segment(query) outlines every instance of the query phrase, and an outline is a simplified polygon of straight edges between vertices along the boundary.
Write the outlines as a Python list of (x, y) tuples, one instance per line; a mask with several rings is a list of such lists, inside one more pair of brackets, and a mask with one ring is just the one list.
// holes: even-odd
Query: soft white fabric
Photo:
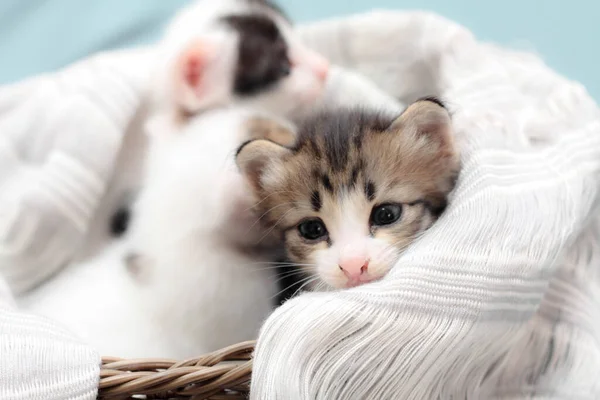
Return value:
[(21, 313), (16, 309), (4, 282), (0, 281), (0, 398), (4, 400), (63, 400), (67, 399), (80, 400), (91, 400), (96, 397), (99, 378), (100, 360), (98, 353), (55, 322), (41, 317)]
[(41, 283), (74, 257), (80, 247), (113, 173), (114, 166), (125, 132), (140, 105), (142, 91), (146, 88), (148, 50), (95, 56), (54, 75), (43, 76), (0, 89), (0, 206), (0, 273), (5, 277), (13, 291), (18, 294)]
[(55, 74), (34, 78), (22, 83), (0, 88), (0, 387), (0, 398), (8, 400), (37, 399), (41, 400), (92, 399), (96, 397), (100, 364), (99, 353), (53, 321), (17, 311), (10, 292), (17, 294), (35, 287), (57, 272), (74, 257), (85, 240), (89, 226), (106, 191), (125, 132), (140, 104), (145, 83), (148, 54), (146, 50), (97, 56)]
[[(308, 26), (302, 32), (315, 47), (338, 64), (362, 71), (393, 96), (408, 102), (421, 95), (441, 94), (450, 103), (463, 150), (464, 167), (453, 203), (438, 224), (404, 256), (385, 281), (340, 293), (308, 294), (286, 304), (267, 321), (258, 343), (252, 398), (260, 399), (504, 398), (597, 398), (600, 394), (600, 332), (598, 274), (597, 172), (600, 166), (600, 125), (597, 106), (581, 88), (555, 75), (534, 58), (478, 43), (462, 28), (432, 15), (417, 13), (375, 13)], [(63, 267), (86, 241), (112, 180), (119, 149), (139, 112), (149, 61), (147, 53), (134, 52), (96, 57), (57, 74), (0, 89), (0, 271), (16, 294), (32, 289)], [(0, 312), (0, 398), (91, 399), (95, 397), (99, 356), (50, 322), (3, 308)]]
[(600, 397), (600, 328), (598, 174), (600, 167), (600, 115), (596, 105), (580, 86), (557, 76), (535, 58), (476, 42), (466, 29), (432, 15), (416, 13), (376, 13), (317, 24), (304, 30), (307, 37), (325, 54), (341, 65), (357, 67), (399, 98), (411, 98), (431, 91), (447, 99), (454, 113), (454, 123), (463, 148), (463, 170), (451, 205), (438, 224), (401, 258), (392, 272), (383, 281), (339, 293), (306, 294), (285, 304), (264, 324), (256, 350), (251, 399), (522, 399), (594, 399)]

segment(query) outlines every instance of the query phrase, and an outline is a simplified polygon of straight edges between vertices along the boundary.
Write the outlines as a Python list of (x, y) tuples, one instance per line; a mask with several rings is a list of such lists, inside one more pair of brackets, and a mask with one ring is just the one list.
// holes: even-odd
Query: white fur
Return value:
[[(244, 139), (243, 124), (249, 113), (240, 109), (226, 109), (209, 112), (195, 119), (181, 132), (176, 132), (168, 154), (154, 161), (159, 164), (150, 168), (148, 179), (134, 210), (134, 219), (131, 228), (131, 241), (132, 251), (142, 256), (141, 264), (150, 274), (144, 277), (143, 289), (144, 304), (154, 304), (147, 309), (156, 319), (178, 331), (178, 345), (185, 349), (200, 351), (199, 344), (208, 351), (234, 342), (253, 338), (263, 320), (271, 311), (277, 286), (273, 270), (260, 261), (271, 261), (273, 257), (267, 246), (257, 246), (265, 234), (250, 211), (252, 199), (234, 163), (235, 151)], [(162, 300), (157, 304), (151, 299), (156, 296)], [(245, 249), (253, 249), (251, 254), (246, 253)]]
[(133, 197), (139, 188), (144, 174), (144, 166), (147, 149), (147, 136), (145, 132), (145, 126), (148, 115), (148, 108), (143, 106), (136, 114), (124, 135), (123, 142), (114, 166), (113, 176), (90, 225), (83, 246), (79, 251), (75, 262), (83, 262), (97, 255), (110, 240), (110, 220), (116, 211), (128, 203)]
[(113, 243), (91, 261), (81, 264), (73, 264), (43, 286), (21, 297), (18, 305), (24, 310), (48, 317), (62, 324), (85, 342), (96, 348), (103, 355), (114, 355), (126, 357), (138, 357), (154, 355), (168, 356), (173, 353), (170, 348), (169, 337), (161, 332), (162, 325), (153, 323), (142, 311), (142, 306), (139, 301), (139, 290), (125, 271), (123, 261), (123, 243)]
[[(144, 188), (136, 205), (129, 243), (116, 243), (92, 263), (74, 265), (29, 297), (22, 299), (22, 306), (31, 311), (47, 315), (63, 323), (104, 354), (115, 354), (128, 357), (166, 357), (183, 358), (201, 354), (234, 343), (255, 338), (262, 322), (272, 310), (277, 287), (273, 271), (264, 261), (270, 261), (273, 256), (268, 246), (255, 246), (264, 235), (249, 210), (252, 201), (234, 164), (234, 153), (243, 138), (243, 122), (250, 113), (240, 109), (215, 110), (193, 120), (179, 132), (173, 132), (168, 154), (164, 154)], [(132, 273), (122, 260), (132, 251), (140, 255), (138, 262), (140, 270)], [(253, 248), (254, 252), (248, 253), (245, 248)]]

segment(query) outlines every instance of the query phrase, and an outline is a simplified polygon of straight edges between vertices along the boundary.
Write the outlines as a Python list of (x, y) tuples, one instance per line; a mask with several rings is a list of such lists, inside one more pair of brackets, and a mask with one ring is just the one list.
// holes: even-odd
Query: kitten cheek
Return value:
[(331, 288), (339, 289), (345, 287), (347, 279), (337, 265), (337, 259), (329, 249), (325, 249), (323, 250), (319, 250), (315, 252), (315, 256), (316, 272), (320, 280)]
[(337, 267), (335, 269), (332, 265), (322, 269), (318, 272), (319, 280), (331, 288), (337, 289), (341, 289), (346, 287), (347, 282), (347, 278), (341, 273)]
[(369, 252), (371, 261), (369, 265), (369, 272), (373, 277), (375, 279), (379, 279), (386, 275), (395, 264), (400, 256), (400, 252), (398, 249), (398, 238), (388, 235), (382, 234), (371, 241), (369, 248)]
[(389, 259), (385, 260), (377, 260), (377, 262), (372, 262), (369, 267), (369, 271), (371, 276), (373, 280), (378, 280), (386, 276), (395, 264), (392, 260)]
[(393, 230), (388, 233), (385, 238), (385, 241), (388, 248), (385, 253), (395, 261), (400, 258), (410, 245), (411, 246), (418, 238), (418, 232), (415, 232), (412, 227), (404, 227), (397, 230)]

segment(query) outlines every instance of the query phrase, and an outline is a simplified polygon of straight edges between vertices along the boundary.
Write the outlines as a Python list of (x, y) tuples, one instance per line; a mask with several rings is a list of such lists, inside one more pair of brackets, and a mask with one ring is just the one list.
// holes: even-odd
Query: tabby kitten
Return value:
[(313, 288), (348, 288), (380, 279), (391, 269), (405, 249), (435, 222), (446, 206), (448, 193), (453, 189), (460, 165), (458, 153), (454, 143), (450, 116), (443, 103), (433, 97), (414, 102), (397, 118), (364, 109), (350, 109), (325, 111), (306, 120), (299, 126), (296, 144), (286, 146), (267, 140), (251, 140), (239, 147), (236, 162), (253, 191), (256, 202), (253, 209), (264, 223), (282, 236), (288, 257), (308, 274)]

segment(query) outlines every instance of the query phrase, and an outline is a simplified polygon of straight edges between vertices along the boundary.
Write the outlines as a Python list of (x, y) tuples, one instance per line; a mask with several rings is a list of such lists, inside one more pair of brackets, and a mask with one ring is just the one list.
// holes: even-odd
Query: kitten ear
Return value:
[(236, 162), (242, 174), (255, 191), (261, 189), (261, 181), (264, 175), (273, 161), (280, 159), (291, 153), (291, 149), (267, 139), (255, 139), (247, 142), (241, 145), (236, 154)]
[(206, 39), (196, 39), (188, 45), (180, 54), (177, 60), (174, 73), (175, 87), (175, 99), (179, 106), (190, 112), (194, 112), (201, 108), (202, 104), (202, 100), (207, 94), (209, 86), (207, 80), (207, 73), (212, 61), (215, 57), (217, 50), (213, 43)]
[(442, 152), (455, 153), (451, 117), (445, 105), (439, 100), (435, 98), (425, 98), (416, 101), (407, 107), (405, 111), (393, 122), (389, 129), (395, 131), (401, 131), (407, 133), (411, 133), (417, 137), (425, 137), (429, 140), (438, 144)]

